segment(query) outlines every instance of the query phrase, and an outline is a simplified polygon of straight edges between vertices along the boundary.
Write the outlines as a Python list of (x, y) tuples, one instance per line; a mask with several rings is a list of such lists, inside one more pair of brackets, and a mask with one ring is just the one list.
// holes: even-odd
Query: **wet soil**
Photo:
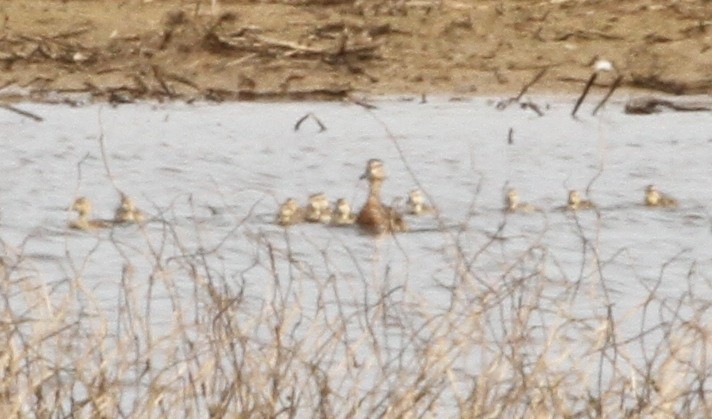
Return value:
[(536, 78), (530, 92), (577, 93), (584, 87), (597, 60), (610, 60), (615, 70), (600, 74), (592, 88), (602, 91), (619, 77), (622, 88), (674, 94), (712, 94), (712, 2), (708, 0), (682, 0), (674, 2), (659, 0), (557, 0), (543, 1), (487, 0), (310, 0), (277, 1), (213, 0), (118, 1), (98, 0), (4, 0), (0, 5), (0, 94), (4, 101), (109, 101), (118, 103), (146, 99), (173, 100), (339, 99), (356, 94), (432, 94), (472, 95), (517, 92)]

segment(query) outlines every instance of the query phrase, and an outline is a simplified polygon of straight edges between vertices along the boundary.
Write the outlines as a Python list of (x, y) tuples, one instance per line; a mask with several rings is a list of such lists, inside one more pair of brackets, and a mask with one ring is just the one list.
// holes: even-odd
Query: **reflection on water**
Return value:
[[(128, 267), (138, 288), (168, 279), (189, 297), (194, 286), (189, 278), (171, 277), (180, 256), (209, 259), (214, 272), (201, 272), (200, 276), (220, 275), (242, 285), (246, 295), (263, 296), (271, 278), (262, 245), (279, 254), (299, 261), (300, 277), (315, 278), (338, 274), (340, 288), (355, 296), (365, 293), (361, 278), (395, 283), (432, 305), (448, 305), (445, 289), (453, 286), (458, 263), (478, 272), (483, 283), (496, 284), (504, 265), (525, 254), (542, 260), (527, 261), (561, 280), (595, 284), (602, 276), (615, 296), (615, 311), (623, 313), (639, 301), (642, 285), (663, 277), (658, 291), (673, 296), (685, 291), (679, 277), (705, 276), (710, 267), (712, 154), (705, 152), (712, 142), (712, 120), (708, 113), (676, 113), (647, 116), (624, 116), (619, 105), (610, 105), (602, 117), (569, 119), (570, 101), (551, 99), (549, 112), (542, 117), (517, 109), (497, 111), (490, 101), (480, 99), (461, 102), (432, 101), (426, 104), (383, 100), (372, 114), (357, 106), (333, 103), (158, 105), (71, 108), (47, 105), (23, 105), (46, 118), (41, 124), (10, 113), (0, 113), (4, 151), (0, 160), (2, 208), (0, 234), (9, 257), (20, 255), (30, 262), (31, 269), (49, 284), (80, 275), (106, 312), (119, 309), (120, 278), (126, 278)], [(333, 200), (344, 196), (358, 208), (365, 199), (366, 183), (357, 181), (366, 160), (376, 157), (384, 160), (388, 176), (382, 193), (387, 202), (420, 185), (440, 211), (440, 216), (409, 217), (413, 232), (375, 239), (350, 228), (298, 225), (286, 231), (273, 223), (274, 211), (289, 196), (305, 201), (309, 194), (323, 191)], [(110, 217), (119, 199), (102, 161), (99, 143), (100, 118), (109, 165), (118, 187), (135, 198), (140, 208), (155, 217), (142, 228), (135, 226), (88, 233), (67, 230), (67, 207), (78, 194), (92, 198), (97, 217)], [(652, 182), (682, 202), (678, 209), (650, 209), (642, 206), (643, 188)], [(572, 213), (553, 209), (564, 204), (569, 189), (585, 190), (590, 184), (588, 195), (601, 210)], [(542, 212), (503, 214), (503, 193), (514, 186), (525, 201), (546, 209)], [(172, 301), (168, 285), (154, 289), (155, 309), (170, 317), (171, 309), (160, 301)], [(306, 121), (296, 133), (293, 124), (307, 112), (314, 112), (328, 128), (324, 133)], [(321, 285), (305, 281), (305, 307), (316, 307), (323, 302), (309, 300), (309, 288)], [(513, 129), (513, 145), (507, 142), (509, 129)], [(397, 136), (390, 139), (381, 122)]]

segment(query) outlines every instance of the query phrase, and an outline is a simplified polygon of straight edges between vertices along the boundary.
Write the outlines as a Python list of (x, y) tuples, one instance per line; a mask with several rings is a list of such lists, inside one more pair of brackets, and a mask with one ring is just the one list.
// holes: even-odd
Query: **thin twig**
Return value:
[(524, 85), (517, 96), (516, 95), (515, 101), (519, 101), (528, 90), (530, 88), (542, 78), (548, 70), (548, 66), (539, 71), (531, 81)]
[(301, 125), (306, 119), (310, 118), (314, 120), (318, 125), (320, 129), (319, 133), (320, 132), (323, 132), (327, 130), (326, 126), (321, 122), (319, 118), (315, 116), (312, 112), (309, 112), (302, 117), (295, 123), (294, 127), (294, 131), (298, 131), (300, 129)]
[(82, 164), (90, 157), (90, 153), (86, 153), (77, 163), (77, 181), (74, 194), (75, 198), (78, 195), (80, 189), (82, 176)]
[(574, 118), (580, 106), (584, 100), (588, 92), (595, 81), (599, 73), (594, 72), (590, 77), (582, 93), (578, 99), (572, 111), (571, 116)]
[(624, 77), (619, 75), (615, 80), (604, 97), (599, 103), (593, 111), (592, 114), (594, 117), (597, 113), (605, 104), (615, 91), (620, 85)]
[(370, 103), (366, 102), (362, 100), (356, 99), (349, 96), (349, 97), (346, 98), (352, 103), (367, 109), (378, 109), (378, 107)]
[(33, 113), (15, 107), (11, 105), (6, 104), (2, 104), (0, 107), (13, 112), (34, 120), (38, 122), (42, 122), (43, 118)]
[(121, 190), (118, 186), (113, 175), (112, 174), (108, 162), (104, 140), (104, 134), (103, 125), (101, 117), (101, 112), (103, 108), (100, 106), (98, 113), (98, 123), (100, 131), (98, 139), (100, 147), (102, 162), (104, 166), (108, 177), (110, 181), (119, 194), (123, 194)]
[[(548, 67), (545, 67), (538, 72), (529, 82), (524, 85), (520, 91), (517, 96), (508, 98), (508, 99), (500, 101), (496, 104), (496, 109), (503, 110), (513, 103), (518, 103), (528, 90), (531, 87), (541, 79), (548, 70)], [(544, 114), (542, 113), (530, 100), (529, 104), (531, 108), (541, 116)], [(524, 109), (527, 106), (523, 106)], [(535, 106), (533, 108), (531, 105)]]
[(530, 109), (534, 111), (540, 117), (544, 115), (544, 112), (540, 109), (538, 105), (530, 101), (526, 102), (524, 102), (520, 105), (522, 109)]

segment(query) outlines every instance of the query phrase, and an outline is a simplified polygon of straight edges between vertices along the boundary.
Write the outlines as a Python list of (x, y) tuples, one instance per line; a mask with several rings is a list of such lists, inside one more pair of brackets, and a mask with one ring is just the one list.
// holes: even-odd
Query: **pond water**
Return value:
[[(468, 225), (465, 242), (477, 246), (488, 233), (493, 234), (504, 217), (501, 211), (504, 188), (514, 185), (523, 199), (548, 210), (564, 203), (568, 189), (584, 190), (591, 181), (590, 198), (600, 206), (600, 221), (583, 225), (596, 229), (603, 260), (622, 249), (628, 250), (626, 264), (643, 277), (657, 274), (660, 263), (684, 250), (684, 259), (707, 263), (712, 242), (710, 214), (712, 166), (712, 118), (708, 112), (633, 116), (622, 114), (620, 104), (611, 104), (600, 117), (569, 118), (572, 101), (552, 98), (539, 100), (547, 108), (544, 117), (515, 107), (499, 112), (488, 99), (452, 102), (432, 99), (427, 103), (386, 100), (377, 103), (378, 109), (367, 111), (355, 105), (333, 103), (156, 105), (146, 104), (112, 107), (94, 105), (78, 108), (55, 105), (23, 105), (46, 119), (41, 124), (8, 112), (0, 113), (3, 140), (0, 191), (3, 197), (1, 227), (4, 241), (17, 245), (30, 234), (30, 254), (62, 258), (66, 239), (73, 247), (92, 240), (93, 235), (68, 231), (64, 226), (71, 215), (65, 210), (76, 195), (91, 197), (96, 216), (111, 217), (118, 198), (102, 162), (99, 136), (102, 129), (108, 162), (117, 186), (135, 198), (145, 212), (169, 211), (178, 221), (192, 227), (196, 220), (205, 232), (203, 240), (219, 240), (243, 218), (245, 230), (281, 231), (271, 224), (276, 207), (288, 196), (305, 201), (308, 194), (324, 190), (330, 198), (347, 197), (357, 209), (364, 200), (367, 186), (358, 180), (368, 158), (376, 157), (384, 160), (389, 177), (384, 187), (384, 200), (404, 195), (419, 182), (440, 211), (444, 223), (449, 226)], [(580, 251), (577, 235), (571, 235), (572, 215), (551, 210), (542, 214), (514, 215), (506, 233), (539, 234), (547, 223), (546, 244), (560, 249), (563, 262), (570, 251), (577, 269)], [(410, 219), (417, 232), (398, 236), (400, 244), (408, 248), (413, 270), (423, 275), (413, 281), (426, 285), (433, 271), (416, 265), (442, 246), (433, 218)], [(347, 229), (332, 230), (310, 225), (293, 228), (294, 235), (308, 237), (318, 249), (335, 238), (351, 243), (361, 256), (370, 254), (374, 241)], [(674, 210), (650, 210), (641, 205), (644, 185), (652, 183), (681, 200), (682, 206)], [(295, 122), (310, 111), (328, 128), (322, 133), (310, 118), (295, 132)], [(120, 235), (127, 239), (136, 232), (122, 231)], [(52, 242), (62, 243), (60, 254)], [(511, 128), (513, 144), (506, 142)], [(406, 162), (418, 179), (406, 170)], [(625, 277), (617, 286), (625, 288)]]
[[(537, 247), (545, 250), (549, 258), (542, 268), (558, 279), (593, 285), (603, 276), (617, 312), (624, 313), (640, 302), (641, 294), (662, 276), (658, 291), (672, 298), (687, 291), (690, 275), (704, 283), (712, 279), (712, 187), (712, 116), (708, 113), (671, 113), (646, 116), (624, 115), (621, 102), (611, 102), (599, 116), (591, 117), (584, 106), (576, 120), (569, 117), (573, 98), (537, 98), (544, 116), (514, 106), (498, 111), (492, 98), (451, 101), (432, 97), (426, 104), (415, 100), (382, 99), (372, 111), (353, 104), (327, 103), (139, 104), (114, 107), (95, 105), (75, 108), (59, 105), (24, 104), (19, 106), (45, 118), (39, 123), (10, 112), (0, 112), (0, 129), (2, 133), (0, 235), (8, 259), (21, 254), (36, 275), (51, 284), (79, 274), (107, 313), (118, 310), (117, 286), (128, 261), (133, 267), (132, 279), (141, 283), (156, 275), (156, 260), (190, 252), (207, 252), (215, 272), (243, 285), (248, 295), (264, 295), (271, 275), (257, 243), (267, 243), (280, 255), (288, 251), (300, 261), (301, 276), (317, 278), (338, 272), (344, 292), (363, 293), (362, 279), (392, 283), (433, 306), (448, 304), (443, 288), (454, 284), (458, 262), (477, 270), (481, 282), (492, 285), (501, 280), (506, 264)], [(286, 230), (273, 224), (276, 207), (289, 196), (305, 201), (309, 194), (323, 191), (333, 200), (344, 196), (358, 208), (365, 199), (367, 184), (358, 180), (369, 158), (382, 158), (389, 176), (382, 192), (387, 203), (419, 184), (439, 211), (438, 215), (407, 219), (414, 231), (375, 239), (352, 228), (299, 225)], [(95, 216), (110, 218), (119, 198), (112, 183), (135, 199), (139, 207), (154, 217), (143, 228), (131, 227), (89, 233), (68, 230), (68, 207), (77, 195), (92, 198)], [(644, 186), (653, 183), (682, 202), (677, 209), (652, 209), (642, 206)], [(545, 209), (540, 213), (503, 215), (503, 191), (515, 186), (524, 200)], [(568, 189), (585, 190), (590, 184), (588, 197), (597, 203), (599, 211), (572, 213), (554, 209), (565, 203)], [(313, 119), (306, 119), (295, 132), (295, 122), (311, 111), (327, 128), (322, 132)], [(175, 286), (189, 296), (194, 283), (175, 277)], [(169, 297), (157, 291), (155, 310), (171, 312), (159, 302)], [(101, 134), (112, 179), (107, 174), (101, 151)], [(709, 287), (703, 287), (701, 298), (712, 298)], [(305, 307), (316, 306), (306, 291)]]

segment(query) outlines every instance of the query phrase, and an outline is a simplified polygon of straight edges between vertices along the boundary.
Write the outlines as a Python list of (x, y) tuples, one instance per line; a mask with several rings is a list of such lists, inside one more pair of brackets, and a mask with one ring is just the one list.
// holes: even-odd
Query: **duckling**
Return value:
[(92, 209), (92, 205), (89, 199), (85, 197), (80, 197), (75, 200), (69, 210), (76, 211), (78, 214), (78, 218), (69, 222), (68, 226), (71, 228), (81, 230), (90, 230), (98, 228), (106, 228), (110, 227), (114, 224), (108, 220), (94, 219), (88, 219)]
[(359, 178), (368, 180), (369, 184), (369, 194), (366, 202), (357, 215), (356, 222), (360, 227), (372, 234), (378, 234), (386, 232), (399, 232), (406, 231), (408, 227), (405, 221), (400, 213), (392, 208), (383, 204), (380, 198), (380, 192), (383, 181), (386, 178), (382, 160), (377, 159), (370, 159), (367, 163), (365, 173)]
[(335, 225), (349, 225), (353, 224), (356, 218), (356, 215), (352, 213), (351, 207), (346, 199), (340, 197), (335, 203), (331, 219), (331, 223)]
[(329, 223), (331, 216), (331, 210), (329, 200), (324, 193), (316, 193), (311, 195), (310, 196), (306, 209), (305, 218), (306, 221), (314, 223)]
[(520, 202), (520, 198), (515, 188), (509, 188), (505, 197), (505, 211), (510, 213), (515, 212), (528, 212), (537, 211), (540, 209), (533, 205), (524, 202)]
[(277, 214), (276, 221), (278, 225), (284, 226), (288, 226), (300, 223), (300, 222), (304, 221), (305, 215), (305, 210), (300, 206), (296, 200), (292, 198), (288, 198), (280, 207)]
[(591, 201), (582, 199), (579, 192), (575, 190), (571, 190), (568, 195), (568, 199), (566, 208), (570, 210), (574, 210), (587, 209), (595, 208), (595, 204)]
[(137, 209), (134, 202), (128, 195), (121, 193), (121, 202), (115, 211), (114, 222), (118, 224), (137, 223), (142, 223), (144, 220), (144, 214), (138, 209)]
[(416, 188), (409, 191), (408, 198), (406, 203), (408, 211), (408, 214), (415, 215), (423, 215), (433, 213), (434, 209), (425, 202), (425, 197), (423, 193), (420, 189)]
[(644, 202), (646, 206), (657, 207), (674, 207), (678, 206), (678, 201), (671, 197), (658, 191), (655, 186), (651, 184), (646, 187), (645, 192), (645, 197)]

